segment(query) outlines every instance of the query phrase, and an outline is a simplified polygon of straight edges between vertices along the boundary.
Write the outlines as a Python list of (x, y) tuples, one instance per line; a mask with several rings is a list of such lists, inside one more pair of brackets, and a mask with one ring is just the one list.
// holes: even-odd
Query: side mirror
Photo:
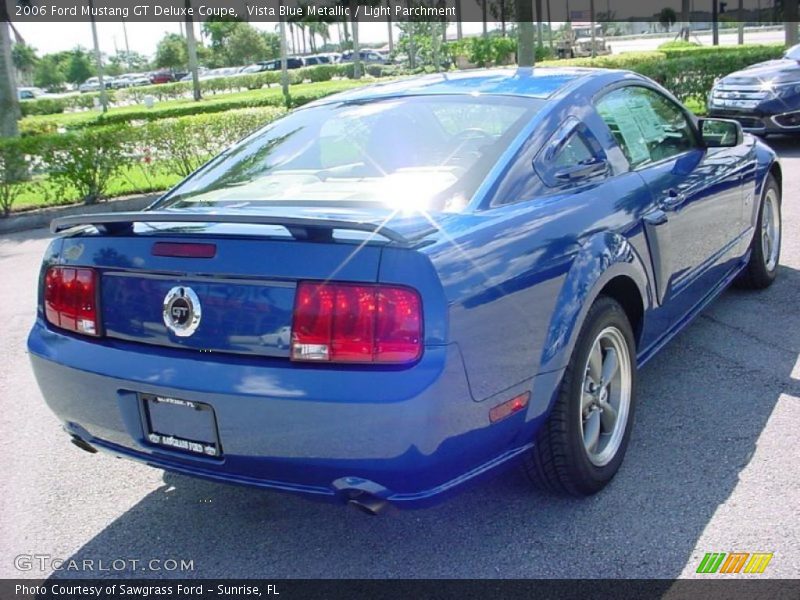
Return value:
[(703, 143), (707, 147), (733, 147), (743, 143), (743, 131), (740, 123), (734, 120), (722, 119), (708, 119), (704, 118), (699, 120), (699, 127)]
[(568, 183), (574, 181), (589, 179), (607, 174), (609, 170), (609, 166), (606, 160), (598, 158), (593, 158), (588, 160), (556, 170), (553, 175), (556, 180), (561, 183)]

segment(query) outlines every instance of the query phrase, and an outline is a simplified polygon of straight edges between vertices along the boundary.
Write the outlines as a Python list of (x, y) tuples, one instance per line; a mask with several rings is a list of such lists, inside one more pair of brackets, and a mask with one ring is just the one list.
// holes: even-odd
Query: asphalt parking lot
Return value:
[(49, 560), (19, 561), (19, 555), (96, 561), (192, 560), (192, 571), (92, 571), (63, 573), (72, 576), (298, 577), (302, 578), (435, 577), (556, 577), (563, 578), (692, 576), (705, 552), (771, 552), (775, 555), (762, 577), (800, 577), (800, 203), (800, 140), (769, 139), (784, 158), (783, 265), (777, 281), (767, 292), (727, 291), (641, 372), (636, 424), (626, 460), (615, 481), (603, 493), (586, 500), (556, 498), (532, 491), (520, 473), (508, 472), (433, 509), (369, 517), (349, 508), (314, 503), (293, 497), (194, 480), (103, 455), (89, 455), (72, 446), (39, 394), (26, 357), (25, 338), (34, 316), (36, 271), (49, 237), (43, 230), (0, 237), (0, 446), (3, 487), (0, 502), (0, 577), (41, 577), (53, 574)]

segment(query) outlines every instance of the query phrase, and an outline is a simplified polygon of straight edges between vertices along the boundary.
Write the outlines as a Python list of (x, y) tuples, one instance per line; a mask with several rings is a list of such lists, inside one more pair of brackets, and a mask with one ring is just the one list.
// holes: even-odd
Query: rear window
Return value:
[(543, 104), (543, 100), (498, 96), (437, 95), (379, 99), (321, 106), (299, 110), (256, 133), (193, 175), (171, 193), (167, 205), (176, 209), (196, 205), (247, 208), (280, 204), (323, 206), (362, 203), (381, 203), (398, 210), (459, 210), (464, 207), (501, 153)]

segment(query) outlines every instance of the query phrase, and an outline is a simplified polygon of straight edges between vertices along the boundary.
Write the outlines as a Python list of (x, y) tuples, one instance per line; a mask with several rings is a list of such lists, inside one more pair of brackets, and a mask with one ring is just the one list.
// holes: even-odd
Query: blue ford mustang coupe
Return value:
[(426, 506), (506, 465), (521, 463), (537, 487), (582, 496), (600, 491), (618, 470), (629, 442), (634, 415), (637, 370), (731, 282), (763, 289), (777, 276), (781, 235), (781, 169), (774, 153), (731, 121), (696, 118), (654, 82), (624, 71), (534, 68), (436, 75), (371, 86), (326, 98), (274, 122), (223, 152), (144, 211), (59, 218), (40, 273), (38, 315), (27, 342), (38, 385), (77, 446), (92, 452), (98, 449), (184, 474), (348, 503), (373, 513), (385, 505)]

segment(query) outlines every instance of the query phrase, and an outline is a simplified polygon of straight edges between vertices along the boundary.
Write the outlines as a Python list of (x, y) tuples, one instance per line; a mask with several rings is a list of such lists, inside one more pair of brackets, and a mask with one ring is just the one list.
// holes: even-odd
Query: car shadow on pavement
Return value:
[(800, 312), (795, 309), (800, 293), (800, 272), (782, 266), (777, 283), (762, 292), (727, 291), (640, 373), (636, 425), (625, 462), (615, 481), (602, 493), (587, 499), (560, 498), (533, 491), (518, 470), (508, 471), (436, 507), (419, 511), (389, 511), (375, 518), (341, 506), (314, 503), (299, 498), (165, 474), (162, 484), (73, 554), (72, 559), (165, 558), (193, 560), (193, 571), (115, 573), (123, 576), (345, 578), (375, 577), (570, 578), (619, 577), (676, 577), (695, 562), (696, 545), (720, 506), (728, 501), (756, 451), (759, 439), (782, 393), (800, 397), (800, 381), (791, 377), (800, 352)]

